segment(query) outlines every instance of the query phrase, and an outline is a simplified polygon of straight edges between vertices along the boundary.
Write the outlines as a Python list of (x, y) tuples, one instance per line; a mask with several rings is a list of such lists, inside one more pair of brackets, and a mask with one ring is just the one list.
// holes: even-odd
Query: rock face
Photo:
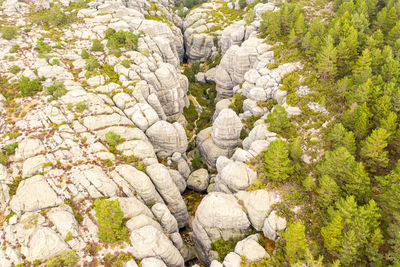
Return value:
[(218, 116), (214, 122), (212, 127), (205, 129), (198, 134), (197, 141), (197, 146), (200, 153), (203, 158), (203, 160), (213, 167), (215, 167), (216, 161), (219, 156), (224, 156), (229, 157), (233, 154), (233, 150), (240, 142), (240, 133), (242, 129), (242, 124), (240, 119), (233, 110), (229, 109), (225, 109), (220, 112)]
[[(32, 8), (37, 11), (50, 8), (49, 1), (31, 1), (27, 3), (9, 0), (2, 2), (0, 12), (5, 15), (5, 24), (18, 26), (18, 36), (12, 40), (0, 39), (0, 64), (3, 76), (13, 83), (17, 83), (21, 76), (40, 80), (43, 90), (28, 97), (14, 98), (19, 114), (14, 114), (5, 103), (8, 99), (0, 94), (0, 132), (10, 134), (0, 138), (0, 148), (16, 143), (18, 147), (8, 158), (8, 163), (0, 166), (0, 207), (7, 220), (0, 224), (1, 245), (7, 249), (0, 251), (0, 266), (32, 265), (34, 260), (41, 260), (45, 266), (47, 260), (65, 252), (78, 254), (77, 266), (85, 265), (86, 260), (99, 260), (102, 255), (93, 256), (85, 249), (90, 242), (101, 244), (98, 235), (98, 223), (92, 203), (97, 198), (118, 199), (128, 229), (132, 237), (132, 246), (126, 244), (124, 250), (119, 247), (108, 248), (111, 254), (129, 251), (135, 258), (143, 260), (142, 266), (184, 266), (184, 257), (188, 259), (193, 248), (184, 243), (178, 229), (187, 225), (189, 218), (186, 205), (181, 195), (186, 188), (186, 180), (191, 171), (185, 154), (188, 144), (185, 130), (179, 122), (184, 122), (183, 109), (187, 104), (188, 79), (181, 73), (180, 64), (184, 56), (183, 37), (181, 31), (182, 19), (175, 14), (173, 1), (140, 0), (136, 1), (114, 1), (94, 0), (84, 7), (68, 8), (70, 1), (55, 2), (66, 15), (77, 15), (80, 19), (58, 29), (62, 32), (58, 47), (48, 30), (37, 24), (30, 32), (22, 32)], [(105, 33), (109, 27), (117, 31), (128, 31), (138, 36), (137, 46), (134, 50), (121, 47), (118, 57), (108, 48)], [(41, 38), (52, 50), (46, 59), (39, 57), (39, 52), (31, 47)], [(90, 51), (90, 58), (98, 61), (99, 67), (91, 73), (86, 70), (87, 60), (80, 56), (82, 50)], [(58, 97), (47, 95), (47, 88), (60, 82), (64, 85), (62, 94)], [(16, 60), (12, 60), (8, 51), (17, 44), (21, 49)], [(93, 39), (99, 39), (105, 51), (91, 51)], [(15, 75), (7, 70), (15, 64), (22, 70)], [(115, 144), (107, 138), (110, 132), (117, 136)], [(158, 164), (158, 157), (164, 157), (168, 167)], [(147, 19), (163, 17), (162, 21)], [(127, 266), (138, 266), (131, 261)]]
[(67, 244), (58, 236), (56, 232), (55, 232), (49, 228), (38, 228), (32, 235), (27, 245), (27, 249), (25, 255), (29, 261), (33, 261), (37, 259), (40, 260), (46, 260), (54, 256), (56, 256), (69, 249)]
[(11, 209), (15, 212), (23, 212), (32, 211), (55, 206), (61, 204), (62, 201), (57, 195), (44, 178), (43, 176), (39, 175), (23, 181), (21, 183), (18, 187), (16, 194), (12, 199), (10, 205)]
[(179, 227), (180, 228), (184, 227), (188, 222), (188, 215), (186, 205), (182, 198), (178, 189), (172, 179), (167, 169), (164, 165), (160, 164), (155, 164), (147, 167), (146, 171), (154, 184), (157, 190), (170, 209), (175, 218), (177, 219)]
[(233, 237), (241, 236), (244, 231), (249, 228), (250, 224), (245, 212), (242, 209), (233, 195), (216, 192), (214, 192), (207, 195), (198, 206), (193, 223), (193, 241), (194, 241), (197, 254), (202, 263), (209, 265), (212, 260), (212, 256), (210, 255), (211, 247), (211, 243), (219, 239), (223, 238), (226, 240)]
[(236, 45), (231, 46), (226, 52), (222, 58), (220, 63), (217, 67), (215, 76), (216, 80), (218, 96), (217, 99), (232, 97), (233, 93), (232, 89), (237, 85), (243, 82), (245, 73), (251, 69), (254, 65), (258, 63), (260, 59), (263, 59), (263, 64), (267, 65), (268, 64), (273, 63), (273, 52), (267, 53), (268, 56), (261, 56), (271, 47), (263, 43), (261, 39), (251, 38), (243, 42), (240, 47)]
[(218, 158), (217, 163), (217, 167), (218, 173), (215, 179), (215, 185), (214, 190), (229, 193), (233, 193), (237, 192), (241, 190), (245, 190), (252, 184), (253, 180), (257, 178), (257, 173), (252, 169), (244, 163), (230, 160), (222, 156)]
[(186, 151), (188, 143), (184, 128), (177, 122), (172, 124), (165, 121), (159, 121), (150, 127), (146, 132), (156, 151), (162, 156), (166, 156), (171, 155), (175, 152), (179, 152), (183, 153)]
[(132, 232), (130, 239), (132, 244), (133, 253), (137, 258), (142, 259), (150, 257), (156, 257), (161, 259), (167, 266), (180, 267), (184, 267), (184, 261), (178, 250), (174, 246), (170, 240), (158, 230), (152, 226), (146, 226)]
[(238, 242), (235, 247), (235, 253), (246, 258), (246, 260), (252, 261), (256, 261), (261, 259), (264, 258), (269, 258), (269, 256), (265, 249), (258, 243), (259, 236), (257, 234), (249, 236), (241, 241)]
[(191, 173), (187, 181), (188, 187), (189, 188), (195, 191), (202, 192), (206, 191), (207, 188), (209, 183), (209, 178), (208, 171), (205, 169), (200, 169)]

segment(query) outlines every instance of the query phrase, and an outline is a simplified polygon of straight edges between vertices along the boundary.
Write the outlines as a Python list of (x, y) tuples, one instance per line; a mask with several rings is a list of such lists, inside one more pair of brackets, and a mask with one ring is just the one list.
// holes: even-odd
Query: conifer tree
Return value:
[(290, 129), (290, 120), (287, 116), (287, 113), (285, 109), (280, 105), (276, 105), (273, 111), (267, 115), (267, 117), (266, 122), (270, 124), (268, 129), (273, 132), (280, 133), (282, 133)]
[(370, 127), (370, 119), (372, 115), (371, 114), (368, 107), (367, 106), (365, 102), (364, 104), (360, 105), (355, 108), (347, 110), (344, 115), (343, 118), (344, 125), (346, 128), (351, 130), (354, 134), (356, 138), (360, 140), (365, 138), (368, 135)]
[(283, 234), (283, 238), (285, 239), (286, 243), (285, 249), (287, 258), (290, 263), (295, 263), (299, 260), (304, 259), (306, 255), (306, 251), (308, 247), (306, 238), (305, 237), (305, 226), (301, 222), (297, 221), (290, 225)]
[(356, 85), (357, 84), (361, 84), (365, 82), (370, 78), (372, 77), (371, 60), (370, 51), (366, 48), (362, 53), (362, 54), (358, 59), (353, 69), (353, 79)]
[(289, 158), (288, 147), (285, 141), (281, 140), (282, 139), (278, 139), (271, 142), (265, 154), (265, 159), (264, 172), (267, 179), (268, 180), (279, 183), (282, 183), (289, 179), (289, 178), (293, 172), (293, 167), (292, 163)]
[(339, 215), (335, 215), (329, 225), (326, 226), (321, 228), (321, 234), (324, 240), (324, 245), (328, 252), (332, 255), (336, 257), (340, 256), (339, 255), (339, 250), (342, 246), (342, 238), (343, 240), (342, 234), (343, 226), (342, 217)]
[(327, 208), (331, 205), (338, 199), (339, 199), (340, 193), (340, 189), (334, 179), (327, 175), (322, 175), (319, 180), (319, 186), (316, 191), (317, 191), (317, 201), (318, 205), (322, 208)]
[(378, 129), (373, 130), (372, 134), (362, 143), (362, 147), (360, 153), (360, 157), (364, 160), (365, 164), (372, 172), (376, 173), (379, 169), (387, 167), (389, 160), (387, 156), (388, 152), (384, 150), (388, 144), (386, 140), (388, 139), (389, 135), (386, 130), (381, 128), (376, 128)]
[(365, 171), (362, 163), (355, 160), (354, 156), (349, 153), (345, 147), (339, 147), (333, 151), (329, 151), (325, 153), (325, 160), (316, 167), (320, 175), (327, 175), (333, 178), (341, 189), (347, 194), (356, 196), (358, 200), (362, 201), (364, 199), (369, 196), (370, 192), (370, 182), (368, 174)]
[(328, 140), (331, 144), (331, 148), (335, 149), (341, 146), (345, 147), (352, 155), (355, 155), (356, 150), (356, 146), (354, 134), (350, 131), (347, 131), (341, 123), (339, 123), (334, 125), (334, 126), (328, 135)]
[(333, 38), (330, 36), (328, 36), (325, 42), (325, 45), (321, 48), (321, 52), (318, 54), (317, 59), (317, 67), (320, 74), (323, 78), (328, 79), (334, 79), (337, 71), (336, 66), (336, 60), (337, 54), (336, 49), (333, 44)]

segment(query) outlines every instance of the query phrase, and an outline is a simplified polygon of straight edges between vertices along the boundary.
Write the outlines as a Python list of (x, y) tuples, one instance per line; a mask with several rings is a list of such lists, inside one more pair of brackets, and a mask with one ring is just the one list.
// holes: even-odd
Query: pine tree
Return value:
[(386, 140), (388, 139), (389, 135), (386, 130), (381, 128), (376, 128), (378, 129), (373, 130), (372, 134), (362, 143), (362, 147), (360, 152), (360, 156), (365, 163), (365, 164), (372, 172), (376, 173), (380, 169), (387, 167), (389, 160), (387, 156), (388, 152), (384, 150), (388, 144)]
[(343, 240), (342, 233), (343, 227), (342, 218), (340, 215), (336, 215), (332, 220), (329, 225), (326, 226), (321, 228), (321, 234), (324, 240), (324, 246), (330, 254), (336, 257), (339, 256), (339, 250), (342, 246), (342, 238)]
[(337, 54), (336, 49), (333, 44), (333, 38), (330, 36), (328, 36), (325, 42), (325, 45), (321, 48), (321, 52), (317, 55), (317, 68), (322, 77), (326, 79), (334, 79), (337, 71), (336, 66), (336, 60)]
[(373, 114), (374, 114), (373, 118), (375, 126), (376, 125), (378, 125), (381, 120), (388, 117), (388, 116), (392, 109), (393, 111), (393, 107), (391, 103), (390, 97), (386, 95), (379, 97), (374, 104), (371, 109)]
[(333, 149), (337, 148), (341, 146), (345, 147), (352, 155), (355, 155), (356, 149), (356, 144), (354, 135), (351, 131), (347, 131), (341, 123), (339, 123), (334, 125), (334, 126), (328, 135), (328, 140), (331, 144), (331, 148)]
[(377, 200), (379, 205), (383, 211), (385, 215), (389, 217), (400, 221), (400, 159), (396, 166), (388, 175), (384, 176), (378, 176), (374, 178), (378, 181), (380, 195), (377, 196)]
[(367, 106), (365, 102), (363, 105), (360, 105), (355, 108), (346, 111), (343, 117), (344, 126), (352, 131), (356, 137), (356, 138), (360, 140), (365, 138), (368, 135), (370, 127), (370, 119), (372, 115), (371, 114), (368, 107)]
[(293, 167), (292, 163), (289, 158), (288, 149), (286, 142), (280, 139), (278, 139), (271, 142), (265, 154), (265, 159), (264, 172), (267, 179), (274, 182), (282, 183), (289, 179), (293, 171)]
[(299, 41), (301, 41), (303, 37), (306, 32), (306, 27), (304, 15), (301, 12), (297, 19), (294, 26), (295, 32), (298, 37), (299, 37)]
[(268, 129), (273, 132), (280, 133), (282, 133), (289, 130), (291, 123), (290, 125), (290, 120), (287, 116), (287, 113), (285, 109), (280, 105), (276, 105), (273, 111), (267, 115), (267, 117), (266, 122), (270, 124), (269, 125)]
[(376, 21), (375, 23), (377, 28), (381, 30), (383, 33), (387, 33), (388, 31), (387, 27), (386, 26), (387, 9), (388, 8), (384, 7), (378, 13), (376, 17)]
[(382, 71), (381, 71), (384, 81), (386, 81), (387, 82), (393, 80), (391, 79), (396, 79), (399, 77), (400, 71), (400, 62), (394, 59), (391, 53), (386, 56), (384, 56), (384, 64), (382, 67)]
[(339, 198), (340, 194), (340, 189), (336, 183), (334, 179), (327, 175), (322, 175), (320, 179), (319, 180), (319, 186), (317, 190), (317, 201), (318, 205), (322, 208), (327, 208), (331, 205)]
[(394, 44), (396, 40), (400, 38), (400, 20), (390, 31), (388, 35), (388, 43), (393, 44)]
[(396, 26), (396, 24), (398, 21), (397, 13), (395, 7), (392, 7), (387, 13), (386, 15), (384, 27), (383, 31), (387, 33), (388, 31), (389, 33), (391, 29)]
[(293, 161), (299, 162), (301, 161), (301, 157), (303, 153), (302, 150), (301, 146), (301, 142), (300, 138), (297, 137), (291, 142), (289, 147), (290, 155), (290, 156)]
[(339, 147), (333, 151), (329, 151), (325, 153), (325, 160), (316, 167), (320, 175), (327, 175), (333, 178), (341, 189), (347, 194), (356, 196), (360, 200), (365, 199), (370, 193), (370, 181), (368, 175), (365, 171), (363, 166), (361, 162), (356, 162), (354, 156), (349, 153), (345, 147)]
[(370, 51), (366, 48), (362, 53), (362, 54), (358, 59), (353, 69), (353, 79), (356, 85), (357, 84), (361, 84), (365, 82), (370, 78), (372, 77), (371, 60)]
[(386, 118), (382, 118), (379, 122), (377, 126), (386, 130), (390, 136), (388, 139), (388, 143), (392, 143), (391, 142), (393, 138), (393, 135), (395, 135), (398, 123), (397, 122), (397, 118), (398, 118), (395, 112), (390, 112), (387, 116)]
[(290, 48), (296, 48), (298, 44), (298, 36), (297, 38), (296, 33), (294, 27), (290, 32), (288, 38), (288, 44)]
[[(341, 263), (345, 264), (345, 266), (356, 264), (363, 266), (378, 259), (375, 258), (377, 250), (382, 243), (382, 235), (379, 228), (381, 214), (374, 200), (370, 200), (365, 206), (359, 206), (353, 196), (348, 196), (337, 201), (334, 208), (328, 210), (330, 224), (322, 228), (324, 233), (324, 243), (330, 254), (339, 258)], [(343, 236), (339, 237), (339, 230), (340, 228)], [(341, 217), (342, 227), (340, 227), (340, 221), (338, 217)]]
[(300, 222), (298, 221), (291, 224), (286, 230), (283, 234), (283, 238), (285, 239), (286, 243), (285, 249), (287, 258), (290, 263), (295, 263), (299, 260), (304, 259), (306, 255), (306, 251), (308, 247), (306, 238), (305, 237), (305, 226)]

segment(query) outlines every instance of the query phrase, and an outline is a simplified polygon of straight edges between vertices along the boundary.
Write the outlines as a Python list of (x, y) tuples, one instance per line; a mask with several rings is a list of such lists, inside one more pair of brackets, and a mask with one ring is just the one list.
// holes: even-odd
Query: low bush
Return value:
[(16, 142), (12, 143), (11, 143), (4, 146), (5, 151), (7, 155), (11, 155), (14, 154), (16, 149), (17, 149), (18, 145), (18, 143)]
[(9, 69), (9, 70), (12, 74), (16, 74), (21, 71), (21, 68), (20, 67), (16, 65), (12, 65)]
[(8, 163), (8, 159), (6, 155), (1, 152), (0, 153), (0, 164), (5, 165)]
[(19, 81), (19, 89), (22, 95), (25, 96), (31, 96), (35, 94), (40, 91), (42, 87), (38, 79), (34, 79), (32, 80), (27, 77), (23, 76), (22, 76)]
[(99, 62), (98, 62), (96, 57), (92, 56), (89, 56), (86, 60), (85, 69), (88, 71), (92, 71), (100, 67), (100, 66)]
[(89, 53), (86, 49), (82, 49), (81, 54), (82, 59), (88, 59), (90, 55)]
[(55, 82), (55, 83), (47, 88), (47, 94), (52, 96), (52, 99), (57, 99), (62, 96), (66, 94), (68, 92), (65, 88), (65, 85), (61, 82)]
[(126, 59), (124, 59), (121, 63), (121, 65), (125, 67), (125, 68), (129, 68), (130, 66), (130, 61)]
[(34, 22), (38, 24), (45, 25), (61, 26), (67, 24), (70, 20), (68, 16), (61, 10), (60, 6), (56, 5), (54, 5), (49, 9), (38, 12), (32, 16), (33, 23)]
[(91, 51), (99, 52), (103, 52), (104, 50), (103, 44), (101, 44), (101, 43), (98, 39), (94, 39), (92, 43)]
[(247, 98), (240, 94), (236, 94), (232, 99), (232, 104), (228, 106), (232, 109), (237, 113), (243, 113), (243, 102)]
[(127, 31), (120, 31), (116, 32), (110, 31), (106, 31), (106, 37), (108, 40), (106, 46), (111, 51), (109, 52), (118, 56), (121, 54), (120, 48), (125, 48), (128, 50), (136, 50), (137, 48), (139, 36)]
[(88, 108), (86, 102), (87, 101), (80, 101), (82, 102), (78, 102), (75, 107), (75, 111), (79, 113), (81, 113)]
[(70, 251), (63, 252), (61, 255), (57, 256), (54, 257), (48, 260), (45, 265), (47, 267), (71, 267), (76, 266), (79, 260), (79, 257), (74, 250), (68, 250)]
[(108, 243), (113, 243), (120, 240), (127, 240), (129, 236), (129, 232), (128, 228), (124, 224), (123, 216), (124, 215), (120, 207), (119, 200), (96, 199), (94, 203), (95, 215), (97, 219), (98, 229), (98, 236), (103, 242)]
[(7, 26), (5, 26), (0, 30), (2, 38), (7, 40), (11, 40), (15, 38), (16, 37), (18, 33), (17, 31), (17, 27)]
[(44, 42), (44, 38), (42, 37), (40, 38), (39, 38), (37, 42), (35, 47), (39, 52), (39, 54), (45, 54), (50, 52), (52, 48), (51, 47), (50, 45)]
[(16, 44), (11, 47), (13, 48), (10, 48), (9, 53), (16, 53), (20, 47), (18, 44)]
[(109, 146), (115, 146), (123, 142), (123, 139), (117, 134), (114, 132), (110, 131), (105, 134), (105, 139)]
[(219, 256), (219, 261), (221, 261), (222, 262), (227, 254), (234, 251), (237, 241), (230, 239), (228, 240), (220, 239), (218, 240), (217, 240), (213, 243), (211, 245), (212, 250), (217, 251)]
[(114, 255), (110, 253), (106, 254), (104, 258), (105, 264), (105, 266), (122, 267), (126, 266), (126, 263), (134, 258), (132, 254), (128, 253), (120, 252), (122, 253), (114, 254)]

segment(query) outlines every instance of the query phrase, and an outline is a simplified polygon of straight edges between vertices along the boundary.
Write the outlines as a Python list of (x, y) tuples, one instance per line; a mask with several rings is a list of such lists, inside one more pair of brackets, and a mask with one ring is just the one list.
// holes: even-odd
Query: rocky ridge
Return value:
[[(173, 1), (113, 1), (95, 0), (78, 9), (69, 1), (60, 2), (66, 11), (76, 14), (77, 20), (48, 32), (41, 26), (26, 22), (31, 7), (41, 10), (50, 9), (49, 1), (20, 2), (7, 0), (0, 7), (7, 23), (31, 30), (22, 32), (13, 40), (0, 39), (0, 75), (8, 79), (8, 84), (18, 83), (22, 77), (39, 80), (44, 89), (61, 82), (65, 91), (59, 98), (46, 94), (46, 90), (30, 96), (18, 97), (0, 96), (0, 147), (15, 143), (19, 145), (4, 164), (0, 164), (0, 245), (6, 249), (0, 252), (0, 266), (9, 266), (46, 261), (72, 251), (76, 253), (78, 266), (94, 262), (101, 265), (106, 255), (127, 253), (133, 257), (125, 266), (191, 266), (194, 260), (209, 266), (240, 266), (242, 258), (255, 261), (271, 256), (259, 242), (260, 238), (277, 239), (287, 222), (272, 207), (282, 200), (281, 192), (267, 189), (248, 190), (259, 174), (248, 162), (268, 148), (270, 142), (277, 138), (277, 134), (269, 131), (264, 119), (271, 110), (258, 106), (256, 102), (272, 99), (283, 105), (292, 117), (301, 111), (286, 104), (286, 92), (279, 89), (283, 76), (302, 67), (300, 63), (288, 63), (269, 70), (269, 64), (274, 63), (273, 47), (257, 37), (262, 12), (278, 9), (274, 3), (255, 3), (244, 11), (238, 10), (238, 3), (211, 1), (191, 10), (184, 19), (178, 17)], [(183, 60), (203, 62), (222, 57), (216, 67), (198, 75), (204, 83), (215, 83), (218, 94), (212, 125), (197, 134), (195, 147), (209, 168), (196, 170), (190, 164), (184, 108), (189, 105), (188, 92), (189, 82), (179, 66)], [(98, 198), (119, 201), (130, 238), (119, 246), (104, 246), (98, 235), (99, 227), (93, 205)], [(107, 29), (134, 33), (138, 37), (136, 50), (122, 49), (119, 56), (113, 54), (107, 43)], [(221, 239), (239, 239), (233, 251), (221, 260), (212, 244)], [(193, 214), (188, 210), (188, 200), (183, 197), (188, 188), (206, 194)], [(242, 139), (243, 120), (260, 115), (246, 138)], [(238, 114), (231, 107), (234, 94), (244, 95), (243, 112)], [(88, 60), (80, 56), (84, 49), (98, 61), (99, 67), (93, 71), (87, 70)], [(34, 45), (44, 41), (52, 50), (44, 55)], [(94, 40), (100, 40), (105, 51), (90, 51)], [(14, 73), (7, 71), (14, 65), (20, 67), (20, 72)], [(9, 52), (15, 45), (19, 45), (16, 54)], [(103, 249), (93, 252), (92, 248), (97, 246)], [(111, 133), (119, 137), (110, 141)]]

